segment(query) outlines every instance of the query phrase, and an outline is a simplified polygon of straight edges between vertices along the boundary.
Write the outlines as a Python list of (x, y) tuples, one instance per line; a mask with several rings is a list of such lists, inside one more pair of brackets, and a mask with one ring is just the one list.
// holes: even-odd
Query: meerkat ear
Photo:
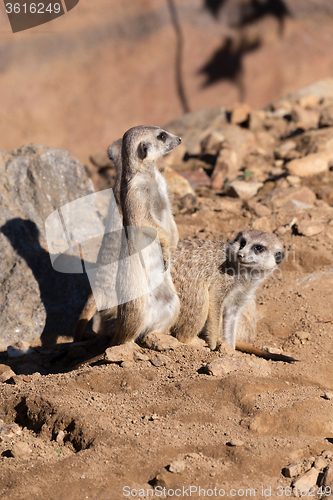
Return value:
[(147, 157), (150, 144), (149, 142), (140, 142), (138, 148), (138, 156), (140, 160), (144, 160)]
[(234, 241), (235, 242), (239, 240), (242, 234), (242, 232), (239, 232), (236, 237)]
[(284, 251), (278, 251), (274, 254), (275, 260), (277, 265), (281, 263), (283, 260), (285, 255)]

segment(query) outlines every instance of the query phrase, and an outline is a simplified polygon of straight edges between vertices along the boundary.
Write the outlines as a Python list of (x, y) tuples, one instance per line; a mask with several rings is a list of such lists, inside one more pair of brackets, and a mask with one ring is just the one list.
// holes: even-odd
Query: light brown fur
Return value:
[[(164, 273), (163, 282), (149, 293), (139, 293), (144, 289), (143, 282), (145, 278), (143, 268), (139, 265), (134, 270), (129, 267), (120, 277), (116, 287), (122, 290), (136, 294), (137, 298), (118, 304), (116, 331), (112, 341), (114, 345), (136, 340), (151, 332), (167, 333), (179, 314), (179, 301), (170, 274), (170, 263), (178, 241), (178, 231), (173, 218), (165, 181), (156, 168), (157, 159), (173, 149), (181, 142), (179, 138), (157, 127), (140, 126), (132, 128), (124, 134), (122, 146), (122, 169), (120, 187), (120, 202), (124, 226), (128, 232), (127, 239), (129, 254), (133, 256), (139, 253), (142, 265), (154, 275), (156, 264), (156, 255), (151, 254), (145, 263), (141, 256), (141, 250), (144, 246), (143, 241), (152, 241), (153, 237), (151, 229), (156, 230), (162, 254), (164, 266)], [(142, 228), (134, 231), (128, 228)]]
[[(222, 339), (235, 348), (249, 352), (248, 347), (244, 347), (240, 340), (247, 342), (252, 341), (255, 334), (256, 320), (255, 291), (260, 284), (277, 266), (283, 258), (283, 248), (279, 240), (273, 235), (256, 231), (244, 231), (238, 235), (234, 242), (228, 244), (220, 241), (198, 240), (185, 240), (179, 243), (172, 269), (172, 277), (179, 295), (181, 304), (181, 313), (170, 331), (181, 342), (190, 343), (199, 335), (204, 337), (210, 348), (214, 349)], [(266, 249), (257, 255), (253, 252), (253, 247), (260, 244)], [(253, 353), (262, 355), (263, 351), (252, 348)], [(244, 243), (246, 238), (246, 244), (242, 249), (240, 242)]]

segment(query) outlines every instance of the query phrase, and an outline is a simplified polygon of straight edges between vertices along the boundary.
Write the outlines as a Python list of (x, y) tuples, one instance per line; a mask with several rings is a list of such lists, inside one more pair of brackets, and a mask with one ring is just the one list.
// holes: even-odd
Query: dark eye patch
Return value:
[(258, 245), (253, 245), (252, 249), (254, 253), (258, 255), (258, 254), (263, 253), (266, 249), (266, 247), (262, 245), (256, 244)]
[(240, 242), (240, 245), (239, 249), (241, 249), (245, 247), (246, 245), (246, 239), (244, 238), (242, 238)]
[(165, 142), (167, 137), (167, 136), (166, 132), (161, 132), (157, 137), (157, 139), (163, 141), (161, 142)]
[(274, 255), (276, 263), (276, 264), (280, 264), (284, 258), (285, 255), (283, 251), (279, 251), (274, 254)]

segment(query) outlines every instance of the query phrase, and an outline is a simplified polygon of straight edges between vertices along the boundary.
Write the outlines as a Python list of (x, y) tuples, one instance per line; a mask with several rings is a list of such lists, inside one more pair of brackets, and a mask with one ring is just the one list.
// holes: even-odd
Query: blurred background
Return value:
[(38, 142), (44, 145), (66, 149), (86, 164), (91, 154), (102, 151), (129, 128), (137, 124), (164, 125), (184, 112), (219, 106), (231, 107), (235, 102), (245, 101), (253, 108), (259, 108), (288, 93), (333, 74), (333, 0), (138, 0), (132, 1), (106, 0), (81, 0), (73, 10), (47, 24), (15, 34), (11, 32), (3, 1), (0, 5), (0, 94), (1, 102), (0, 125), (1, 148), (10, 150), (29, 142)]

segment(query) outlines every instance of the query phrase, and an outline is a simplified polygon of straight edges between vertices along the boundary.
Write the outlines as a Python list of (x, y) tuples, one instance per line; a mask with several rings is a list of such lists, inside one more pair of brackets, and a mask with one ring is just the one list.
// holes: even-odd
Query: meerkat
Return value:
[[(120, 203), (125, 231), (124, 238), (127, 242), (129, 255), (138, 259), (135, 269), (128, 264), (129, 259), (122, 259), (123, 266), (117, 284), (117, 289), (121, 297), (117, 310), (117, 320), (115, 334), (112, 340), (113, 345), (134, 341), (151, 332), (167, 333), (179, 314), (179, 300), (171, 278), (170, 264), (178, 242), (178, 231), (172, 213), (165, 180), (156, 167), (156, 161), (182, 143), (180, 138), (158, 127), (138, 126), (129, 130), (124, 134), (122, 142), (122, 158), (120, 190)], [(151, 276), (163, 272), (162, 282), (145, 293), (144, 277)], [(156, 251), (149, 251), (149, 244), (153, 241), (155, 233), (157, 234), (162, 256), (162, 266)], [(126, 297), (136, 296), (133, 300), (124, 300), (123, 293)], [(142, 257), (144, 247), (146, 251), (146, 259)]]
[(237, 340), (237, 331), (240, 319), (245, 322), (249, 319), (244, 314), (247, 310), (251, 326), (248, 337), (244, 337), (245, 327), (242, 340), (249, 341), (255, 327), (255, 293), (260, 284), (274, 271), (284, 258), (284, 249), (278, 238), (271, 234), (255, 230), (241, 231), (232, 243), (225, 243), (220, 241), (198, 240), (183, 240), (179, 244), (172, 267), (172, 277), (180, 299), (181, 313), (175, 323), (171, 328), (171, 334), (184, 343), (191, 343), (199, 335), (203, 337), (211, 349), (215, 349), (219, 341), (226, 341), (232, 348), (277, 360), (290, 361), (294, 359), (281, 355), (271, 355)]

